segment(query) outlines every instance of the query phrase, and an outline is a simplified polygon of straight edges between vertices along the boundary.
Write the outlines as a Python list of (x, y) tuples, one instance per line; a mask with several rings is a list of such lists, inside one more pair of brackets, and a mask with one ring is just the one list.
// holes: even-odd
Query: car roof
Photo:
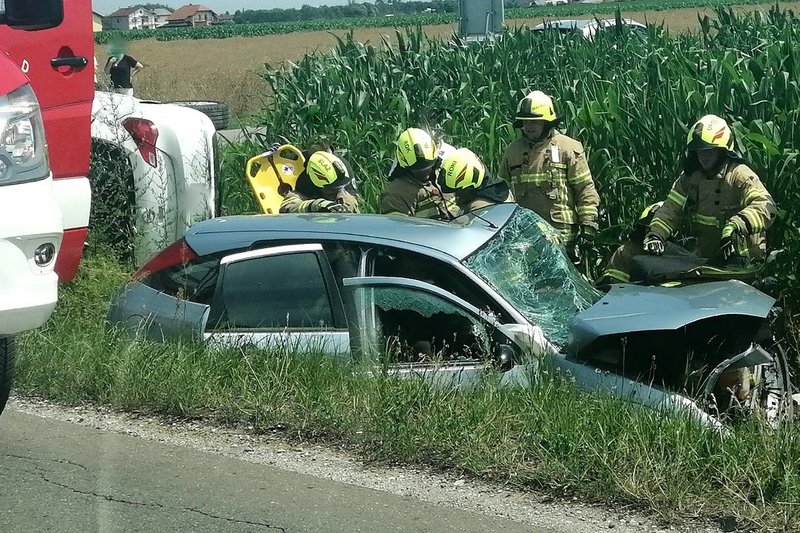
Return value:
[(185, 234), (186, 241), (197, 254), (204, 255), (250, 248), (253, 244), (275, 240), (328, 241), (333, 240), (363, 242), (449, 255), (459, 260), (466, 258), (496, 234), (517, 208), (516, 204), (501, 204), (480, 210), (477, 214), (469, 214), (451, 222), (443, 222), (401, 215), (343, 214), (322, 213), (306, 214), (255, 215), (223, 217), (207, 220), (194, 225)]
[(595, 22), (594, 19), (563, 19), (548, 21), (535, 25), (531, 29), (535, 31), (549, 29), (568, 30), (579, 29), (590, 24)]
[[(554, 20), (543, 22), (531, 27), (532, 31), (543, 31), (547, 29), (566, 30), (575, 30), (582, 29), (588, 26), (594, 26), (598, 25), (598, 20), (591, 18), (589, 19), (566, 19)], [(636, 27), (647, 28), (644, 24), (638, 22), (632, 19), (621, 19), (623, 24)], [(602, 27), (615, 26), (617, 21), (613, 18), (599, 20), (599, 23)]]

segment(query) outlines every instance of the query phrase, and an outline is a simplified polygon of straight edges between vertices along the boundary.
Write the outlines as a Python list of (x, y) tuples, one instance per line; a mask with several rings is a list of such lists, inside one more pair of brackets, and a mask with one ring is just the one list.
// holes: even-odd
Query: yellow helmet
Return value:
[(459, 148), (446, 156), (442, 163), (440, 185), (443, 191), (448, 192), (453, 192), (460, 189), (466, 189), (470, 188), (477, 189), (481, 187), (485, 177), (485, 170), (484, 166), (476, 155), (470, 150), (466, 148)]
[(550, 123), (555, 122), (557, 119), (551, 97), (540, 91), (533, 91), (523, 98), (519, 103), (515, 117), (514, 126), (518, 128), (522, 126), (522, 121), (531, 120), (538, 120)]
[(432, 168), (435, 164), (437, 160), (437, 150), (436, 145), (430, 135), (423, 130), (416, 128), (408, 128), (402, 132), (396, 141), (396, 157), (399, 167), (414, 170), (421, 170)]
[(702, 117), (693, 125), (688, 134), (687, 139), (687, 150), (693, 151), (718, 148), (729, 152), (733, 152), (734, 144), (732, 131), (725, 120), (715, 115), (708, 114)]
[(335, 155), (325, 151), (316, 151), (309, 158), (306, 165), (306, 170), (312, 184), (319, 188), (339, 188), (348, 185), (352, 179), (348, 172), (347, 168), (340, 158)]

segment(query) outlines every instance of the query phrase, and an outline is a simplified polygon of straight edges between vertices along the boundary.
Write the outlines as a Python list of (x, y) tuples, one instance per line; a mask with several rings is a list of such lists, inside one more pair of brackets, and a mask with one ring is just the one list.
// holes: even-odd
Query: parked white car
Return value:
[(127, 212), (130, 218), (130, 234), (118, 237), (131, 239), (130, 248), (137, 267), (167, 244), (182, 236), (185, 230), (194, 223), (216, 215), (215, 181), (216, 177), (215, 128), (211, 120), (202, 112), (182, 106), (142, 100), (129, 96), (97, 91), (94, 99), (91, 131), (94, 153), (102, 152), (106, 157), (120, 159), (121, 176), (95, 175), (92, 186), (95, 193), (121, 187), (127, 195)]
[[(563, 33), (580, 33), (587, 41), (593, 41), (599, 29), (616, 27), (617, 23), (616, 19), (605, 19), (601, 20), (593, 19), (563, 19), (543, 22), (530, 27), (533, 32), (541, 32), (554, 30)], [(641, 32), (643, 35), (647, 33), (647, 26), (641, 23), (631, 19), (621, 19), (622, 25), (637, 32)]]

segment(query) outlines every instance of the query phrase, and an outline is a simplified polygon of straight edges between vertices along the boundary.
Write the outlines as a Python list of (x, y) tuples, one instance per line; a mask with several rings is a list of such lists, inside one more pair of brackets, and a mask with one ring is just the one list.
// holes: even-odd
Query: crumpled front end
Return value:
[[(576, 316), (570, 327), (570, 340), (567, 346), (567, 359), (598, 370), (598, 376), (604, 372), (630, 379), (689, 399), (706, 412), (718, 415), (729, 413), (735, 408), (752, 409), (760, 405), (773, 420), (781, 416), (790, 385), (784, 355), (777, 350), (769, 325), (774, 299), (739, 281), (723, 281), (673, 288), (617, 285), (595, 305)], [(593, 375), (586, 374), (587, 385), (592, 386)]]

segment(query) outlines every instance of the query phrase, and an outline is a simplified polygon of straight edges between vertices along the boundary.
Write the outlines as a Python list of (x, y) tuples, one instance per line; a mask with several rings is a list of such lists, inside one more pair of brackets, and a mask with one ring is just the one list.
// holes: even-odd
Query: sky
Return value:
[(232, 13), (240, 9), (298, 8), (305, 4), (312, 6), (331, 5), (345, 5), (348, 0), (189, 0), (183, 1), (177, 0), (144, 0), (140, 2), (136, 0), (92, 0), (93, 9), (103, 15), (107, 15), (119, 8), (138, 3), (162, 3), (173, 8), (177, 8), (190, 3), (203, 5), (219, 13), (228, 12)]

